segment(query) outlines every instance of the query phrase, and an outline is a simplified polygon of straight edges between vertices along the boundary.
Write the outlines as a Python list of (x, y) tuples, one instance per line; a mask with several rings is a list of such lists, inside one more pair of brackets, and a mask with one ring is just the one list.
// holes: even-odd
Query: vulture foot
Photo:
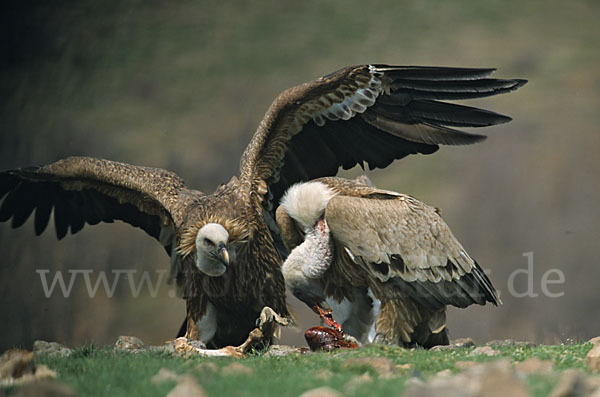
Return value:
[(256, 326), (264, 332), (265, 331), (265, 327), (269, 326), (273, 326), (277, 324), (284, 326), (292, 325), (291, 319), (286, 318), (282, 317), (275, 312), (271, 307), (265, 306), (262, 310), (260, 315), (256, 322)]

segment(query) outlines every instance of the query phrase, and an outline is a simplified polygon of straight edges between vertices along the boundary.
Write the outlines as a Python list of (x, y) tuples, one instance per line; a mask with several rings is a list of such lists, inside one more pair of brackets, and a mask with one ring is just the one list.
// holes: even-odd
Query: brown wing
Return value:
[[(37, 235), (41, 234), (48, 224), (53, 208), (56, 234), (59, 239), (63, 238), (70, 229), (73, 234), (81, 230), (86, 223), (92, 225), (102, 222), (110, 222), (120, 220), (142, 229), (165, 245), (169, 252), (173, 229), (182, 223), (188, 201), (201, 196), (200, 192), (188, 190), (179, 176), (166, 170), (146, 167), (139, 167), (122, 163), (85, 157), (70, 157), (42, 167), (33, 167), (11, 170), (0, 173), (0, 199), (5, 196), (0, 209), (0, 221), (6, 221), (12, 218), (12, 226), (16, 228), (22, 225), (35, 210), (34, 226)], [(167, 230), (171, 236), (165, 236)]]
[(504, 80), (487, 78), (495, 69), (478, 69), (433, 67), (370, 65), (348, 67), (314, 81), (286, 90), (273, 102), (244, 153), (241, 162), (241, 176), (252, 185), (251, 191), (263, 195), (270, 191), (271, 195), (262, 203), (269, 212), (272, 208), (271, 203), (277, 203), (285, 190), (295, 182), (311, 180), (318, 177), (335, 175), (340, 167), (347, 169), (366, 162), (370, 168), (383, 168), (394, 160), (416, 153), (428, 154), (436, 151), (439, 144), (468, 144), (480, 141), (485, 137), (460, 131), (455, 127), (481, 127), (507, 122), (509, 117), (481, 109), (446, 103), (439, 100), (471, 99), (505, 93), (516, 89), (524, 84), (525, 80)]
[(339, 194), (332, 198), (327, 205), (325, 217), (335, 240), (345, 247), (354, 261), (363, 267), (372, 279), (382, 286), (381, 293), (388, 295), (380, 298), (410, 297), (431, 310), (438, 310), (449, 304), (464, 307), (474, 303), (483, 304), (487, 302), (500, 303), (496, 291), (483, 271), (458, 242), (436, 210), (409, 196), (371, 188), (372, 192), (364, 197), (351, 197)]

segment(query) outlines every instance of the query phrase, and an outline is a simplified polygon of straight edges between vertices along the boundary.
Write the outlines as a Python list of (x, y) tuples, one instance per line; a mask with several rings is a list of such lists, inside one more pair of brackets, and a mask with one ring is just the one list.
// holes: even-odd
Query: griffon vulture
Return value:
[(80, 231), (84, 225), (120, 220), (141, 228), (160, 242), (171, 257), (172, 273), (187, 304), (186, 336), (217, 346), (241, 344), (253, 327), (262, 307), (269, 306), (282, 316), (288, 316), (278, 247), (273, 203), (278, 203), (284, 191), (294, 183), (336, 174), (340, 166), (346, 169), (366, 163), (370, 168), (381, 168), (410, 154), (429, 154), (435, 152), (440, 144), (453, 145), (471, 144), (482, 140), (485, 136), (459, 131), (453, 127), (482, 127), (507, 122), (509, 117), (485, 110), (439, 101), (478, 98), (509, 92), (523, 85), (526, 81), (487, 78), (495, 69), (368, 65), (345, 67), (329, 75), (284, 91), (271, 105), (242, 155), (239, 174), (209, 196), (188, 188), (179, 177), (168, 171), (90, 158), (68, 158), (46, 166), (9, 170), (0, 174), (0, 199), (5, 196), (0, 212), (0, 221), (12, 220), (13, 227), (21, 226), (35, 209), (34, 229), (38, 235), (46, 228), (53, 208), (57, 238)]
[[(482, 305), (489, 301), (495, 305), (500, 303), (497, 293), (487, 276), (456, 239), (436, 209), (404, 194), (378, 189), (366, 184), (341, 178), (329, 177), (294, 185), (286, 192), (275, 214), (284, 243), (291, 251), (282, 268), (286, 283), (294, 295), (320, 314), (332, 309), (334, 317), (348, 333), (361, 341), (365, 340), (374, 321), (375, 341), (405, 345), (420, 345), (426, 347), (448, 343), (445, 315), (446, 306), (451, 305), (463, 308), (475, 303)], [(379, 314), (374, 308), (376, 302), (379, 307)]]

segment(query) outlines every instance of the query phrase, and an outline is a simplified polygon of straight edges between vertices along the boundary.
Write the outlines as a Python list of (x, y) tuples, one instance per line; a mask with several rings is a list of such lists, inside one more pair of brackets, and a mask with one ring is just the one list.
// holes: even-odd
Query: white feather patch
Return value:
[(335, 192), (323, 183), (319, 182), (307, 182), (293, 185), (286, 192), (281, 200), (281, 204), (289, 216), (291, 217), (306, 231), (312, 228), (317, 220), (322, 216), (329, 200), (335, 196)]
[(378, 71), (373, 66), (369, 66), (371, 74), (371, 79), (367, 87), (358, 89), (351, 95), (344, 98), (343, 102), (334, 104), (316, 113), (312, 116), (315, 123), (319, 126), (323, 126), (326, 119), (334, 121), (339, 120), (348, 120), (356, 115), (356, 113), (363, 113), (369, 107), (373, 105), (382, 91), (380, 77), (384, 74)]

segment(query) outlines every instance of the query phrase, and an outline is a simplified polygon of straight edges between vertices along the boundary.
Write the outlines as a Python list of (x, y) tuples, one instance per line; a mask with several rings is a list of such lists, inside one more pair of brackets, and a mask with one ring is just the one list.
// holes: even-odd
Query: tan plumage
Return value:
[[(287, 90), (277, 97), (262, 120), (241, 158), (239, 178), (235, 177), (209, 195), (190, 189), (173, 173), (163, 170), (83, 157), (68, 158), (43, 167), (18, 169), (0, 173), (0, 199), (5, 196), (0, 212), (0, 222), (12, 218), (13, 227), (21, 226), (35, 209), (35, 228), (37, 235), (44, 231), (53, 209), (57, 237), (78, 232), (84, 225), (121, 220), (141, 228), (161, 242), (171, 257), (172, 273), (187, 304), (186, 336), (206, 340), (216, 346), (241, 343), (252, 328), (263, 306), (268, 305), (282, 315), (287, 316), (283, 278), (279, 269), (281, 258), (276, 247), (281, 245), (274, 219), (273, 204), (278, 203), (284, 191), (294, 183), (337, 174), (339, 167), (348, 168), (366, 163), (370, 168), (385, 167), (394, 160), (416, 153), (429, 154), (435, 152), (440, 144), (469, 144), (481, 140), (484, 136), (458, 131), (451, 127), (478, 127), (507, 122), (511, 118), (487, 111), (438, 101), (477, 98), (513, 91), (523, 85), (524, 80), (503, 80), (486, 78), (494, 69), (481, 69), (372, 65), (361, 65), (346, 68), (316, 80)], [(232, 252), (224, 251), (227, 244)]]
[[(321, 299), (355, 300), (360, 289), (366, 293), (367, 287), (381, 303), (381, 311), (374, 326), (378, 339), (389, 343), (431, 345), (447, 342), (445, 326), (445, 305), (464, 307), (473, 304), (500, 303), (496, 291), (485, 274), (456, 239), (435, 208), (426, 205), (410, 196), (380, 189), (355, 181), (338, 178), (322, 178), (311, 182), (293, 186), (284, 197), (277, 211), (277, 222), (289, 226), (281, 228), (284, 241), (289, 248), (302, 251), (297, 256), (293, 251), (282, 269), (287, 283), (297, 295), (311, 306)], [(312, 230), (322, 216), (331, 239), (334, 254), (329, 262), (316, 260), (307, 249), (299, 245), (297, 241), (307, 241), (313, 236)], [(309, 196), (318, 204), (311, 208), (301, 205)], [(309, 286), (307, 291), (301, 277), (313, 278)], [(289, 270), (299, 266), (303, 268), (301, 276)], [(324, 194), (326, 199), (319, 201), (318, 197)], [(312, 269), (319, 265), (318, 274)], [(306, 232), (306, 239), (298, 237)], [(300, 259), (311, 257), (310, 262)]]

